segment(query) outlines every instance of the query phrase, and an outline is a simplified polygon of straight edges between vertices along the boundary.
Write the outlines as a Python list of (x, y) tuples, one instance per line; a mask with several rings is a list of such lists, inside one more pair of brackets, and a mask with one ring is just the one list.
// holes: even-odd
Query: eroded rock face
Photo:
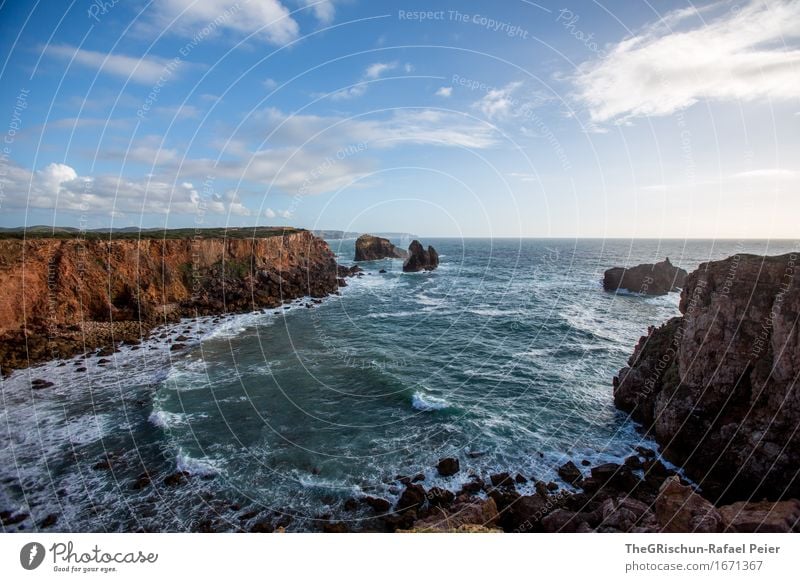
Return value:
[(774, 257), (742, 255), (704, 264), (687, 277), (679, 305), (683, 315), (670, 320), (641, 338), (627, 365), (614, 380), (614, 403), (644, 425), (662, 446), (666, 457), (685, 468), (687, 475), (700, 485), (706, 496), (716, 503), (765, 498), (776, 500), (800, 496), (800, 482), (796, 473), (800, 460), (800, 390), (797, 385), (800, 368), (800, 335), (797, 328), (800, 311), (800, 267), (797, 253)]
[(436, 269), (439, 263), (439, 259), (438, 254), (435, 249), (430, 245), (426, 251), (419, 241), (415, 240), (409, 245), (408, 256), (403, 265), (403, 272), (409, 272), (430, 271)]
[(664, 261), (653, 264), (643, 264), (627, 269), (619, 267), (612, 268), (605, 271), (603, 281), (604, 290), (615, 291), (622, 289), (647, 295), (663, 295), (684, 286), (687, 273), (684, 269), (673, 266), (668, 257)]
[(364, 234), (357, 239), (355, 247), (355, 261), (366, 261), (379, 260), (387, 258), (405, 258), (408, 253), (398, 248), (387, 239), (367, 234)]
[(238, 312), (278, 306), (284, 301), (303, 296), (321, 297), (337, 291), (337, 267), (333, 253), (324, 241), (304, 230), (261, 238), (193, 238), (122, 240), (37, 239), (0, 241), (0, 367), (3, 373), (44, 360), (70, 356), (84, 349), (111, 345), (113, 341), (136, 341), (155, 326), (184, 317)]

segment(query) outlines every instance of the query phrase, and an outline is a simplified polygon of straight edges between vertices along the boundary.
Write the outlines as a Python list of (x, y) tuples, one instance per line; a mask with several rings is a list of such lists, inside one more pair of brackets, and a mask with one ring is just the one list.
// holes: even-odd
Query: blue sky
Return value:
[(0, 130), (4, 139), (0, 169), (0, 226), (52, 224), (82, 227), (276, 225), (363, 231), (404, 231), (429, 236), (511, 236), (796, 238), (800, 201), (800, 1), (679, 2), (533, 2), (310, 0), (166, 0), (149, 2), (77, 1), (70, 3), (11, 0), (0, 4)]

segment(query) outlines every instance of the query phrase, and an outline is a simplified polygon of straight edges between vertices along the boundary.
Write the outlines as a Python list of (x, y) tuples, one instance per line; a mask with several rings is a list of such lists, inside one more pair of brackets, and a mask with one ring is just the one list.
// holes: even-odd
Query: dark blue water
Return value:
[[(3, 486), (2, 505), (29, 512), (36, 518), (55, 512), (60, 530), (195, 530), (212, 521), (216, 529), (245, 529), (267, 514), (280, 515), (291, 530), (313, 529), (319, 515), (343, 516), (343, 500), (369, 493), (395, 499), (399, 491), (395, 476), (426, 473), (426, 483), (454, 488), (472, 472), (485, 476), (502, 469), (545, 480), (557, 479), (555, 469), (568, 459), (599, 461), (625, 458), (641, 440), (634, 425), (612, 406), (611, 380), (647, 328), (677, 314), (678, 295), (647, 297), (605, 293), (599, 282), (606, 267), (669, 259), (691, 271), (701, 262), (742, 252), (778, 254), (792, 249), (789, 243), (758, 241), (612, 241), (431, 239), (441, 256), (441, 267), (432, 273), (402, 274), (400, 260), (364, 263), (365, 276), (351, 280), (342, 293), (308, 309), (300, 301), (292, 309), (186, 322), (135, 350), (124, 349), (105, 367), (90, 358), (87, 372), (77, 373), (74, 360), (17, 373), (3, 383), (1, 474)], [(446, 455), (460, 458), (462, 471), (446, 480), (436, 475), (435, 462)], [(195, 341), (186, 352), (169, 352), (168, 339), (190, 332)], [(353, 241), (330, 241), (343, 264), (353, 258)], [(31, 392), (27, 382), (40, 376), (58, 383), (53, 389)], [(177, 486), (165, 486), (162, 479), (180, 469), (192, 476)], [(131, 486), (144, 470), (150, 473), (154, 484), (136, 489)], [(112, 454), (111, 468), (96, 466), (107, 451)], [(357, 512), (347, 518), (369, 518)]]

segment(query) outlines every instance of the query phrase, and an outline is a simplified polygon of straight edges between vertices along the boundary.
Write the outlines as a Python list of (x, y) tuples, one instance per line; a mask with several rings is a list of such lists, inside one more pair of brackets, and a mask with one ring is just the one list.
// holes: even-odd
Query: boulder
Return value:
[(673, 266), (668, 257), (664, 261), (653, 264), (642, 264), (628, 269), (619, 267), (612, 268), (605, 271), (603, 281), (603, 288), (608, 291), (615, 291), (622, 289), (637, 293), (648, 295), (663, 295), (676, 290), (684, 285), (687, 274), (686, 270)]
[(384, 513), (388, 511), (391, 507), (391, 503), (389, 501), (382, 498), (368, 496), (364, 498), (364, 502), (368, 505), (374, 510), (379, 513)]
[(459, 460), (456, 458), (444, 458), (439, 460), (437, 467), (438, 473), (443, 476), (451, 476), (459, 472)]
[(357, 239), (355, 246), (355, 261), (368, 261), (379, 260), (387, 258), (405, 258), (407, 253), (401, 249), (399, 249), (387, 239), (367, 234), (364, 234)]
[(396, 509), (399, 511), (403, 511), (409, 509), (416, 508), (424, 504), (426, 497), (425, 489), (421, 486), (416, 484), (408, 484), (397, 502)]
[(418, 240), (413, 240), (409, 247), (408, 256), (403, 265), (403, 272), (417, 272), (425, 270), (430, 271), (436, 269), (439, 263), (439, 259), (438, 254), (434, 248), (430, 245), (426, 251)]
[(430, 505), (440, 507), (446, 506), (452, 503), (455, 498), (455, 494), (448, 490), (438, 487), (433, 487), (427, 491), (426, 496)]
[(701, 486), (705, 496), (719, 505), (745, 500), (765, 498), (775, 500), (800, 497), (800, 479), (795, 478), (800, 461), (800, 396), (796, 381), (800, 373), (800, 336), (797, 332), (797, 321), (800, 316), (800, 270), (797, 266), (798, 254), (767, 257), (744, 254), (704, 264), (686, 278), (680, 301), (682, 316), (673, 318), (641, 337), (626, 366), (613, 380), (615, 405), (632, 416), (662, 447), (663, 457), (684, 469), (686, 475)]
[(708, 501), (690, 487), (682, 484), (678, 476), (673, 476), (664, 481), (655, 503), (655, 515), (658, 522), (659, 531), (670, 533), (714, 533), (722, 531), (723, 527), (722, 517), (717, 509)]
[(419, 532), (440, 532), (495, 531), (498, 515), (498, 508), (492, 498), (484, 500), (478, 498), (457, 502), (447, 509), (438, 509), (431, 515), (415, 522), (412, 531)]
[(558, 474), (566, 483), (574, 484), (582, 478), (582, 471), (571, 461), (570, 460), (557, 469)]
[(744, 533), (786, 533), (800, 531), (800, 502), (796, 498), (787, 501), (777, 502), (760, 501), (756, 502), (739, 502), (718, 508), (722, 518), (724, 531)]

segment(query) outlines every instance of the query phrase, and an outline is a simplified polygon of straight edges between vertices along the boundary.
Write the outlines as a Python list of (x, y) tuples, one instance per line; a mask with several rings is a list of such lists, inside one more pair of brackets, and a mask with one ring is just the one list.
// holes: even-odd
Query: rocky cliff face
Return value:
[(621, 288), (632, 292), (650, 295), (662, 295), (675, 290), (684, 286), (687, 273), (684, 269), (673, 266), (668, 257), (666, 260), (655, 264), (643, 264), (627, 269), (619, 267), (609, 269), (604, 273), (603, 286), (606, 291), (616, 291)]
[(378, 260), (388, 258), (405, 258), (408, 254), (403, 250), (398, 248), (387, 239), (367, 234), (361, 236), (356, 240), (355, 249), (355, 261), (367, 261)]
[(71, 355), (86, 347), (97, 347), (121, 340), (130, 341), (146, 333), (156, 325), (188, 316), (234, 312), (277, 306), (283, 301), (306, 295), (321, 297), (337, 290), (337, 268), (333, 254), (325, 242), (304, 231), (296, 231), (289, 234), (252, 239), (194, 238), (101, 241), (69, 239), (0, 240), (0, 364), (4, 373), (36, 361)]
[(628, 363), (614, 380), (614, 402), (652, 433), (662, 446), (667, 457), (684, 468), (712, 500), (780, 499), (800, 496), (800, 386), (800, 268), (796, 254), (773, 257), (742, 255), (704, 264), (687, 278), (680, 301), (681, 317), (674, 318), (642, 337)]

